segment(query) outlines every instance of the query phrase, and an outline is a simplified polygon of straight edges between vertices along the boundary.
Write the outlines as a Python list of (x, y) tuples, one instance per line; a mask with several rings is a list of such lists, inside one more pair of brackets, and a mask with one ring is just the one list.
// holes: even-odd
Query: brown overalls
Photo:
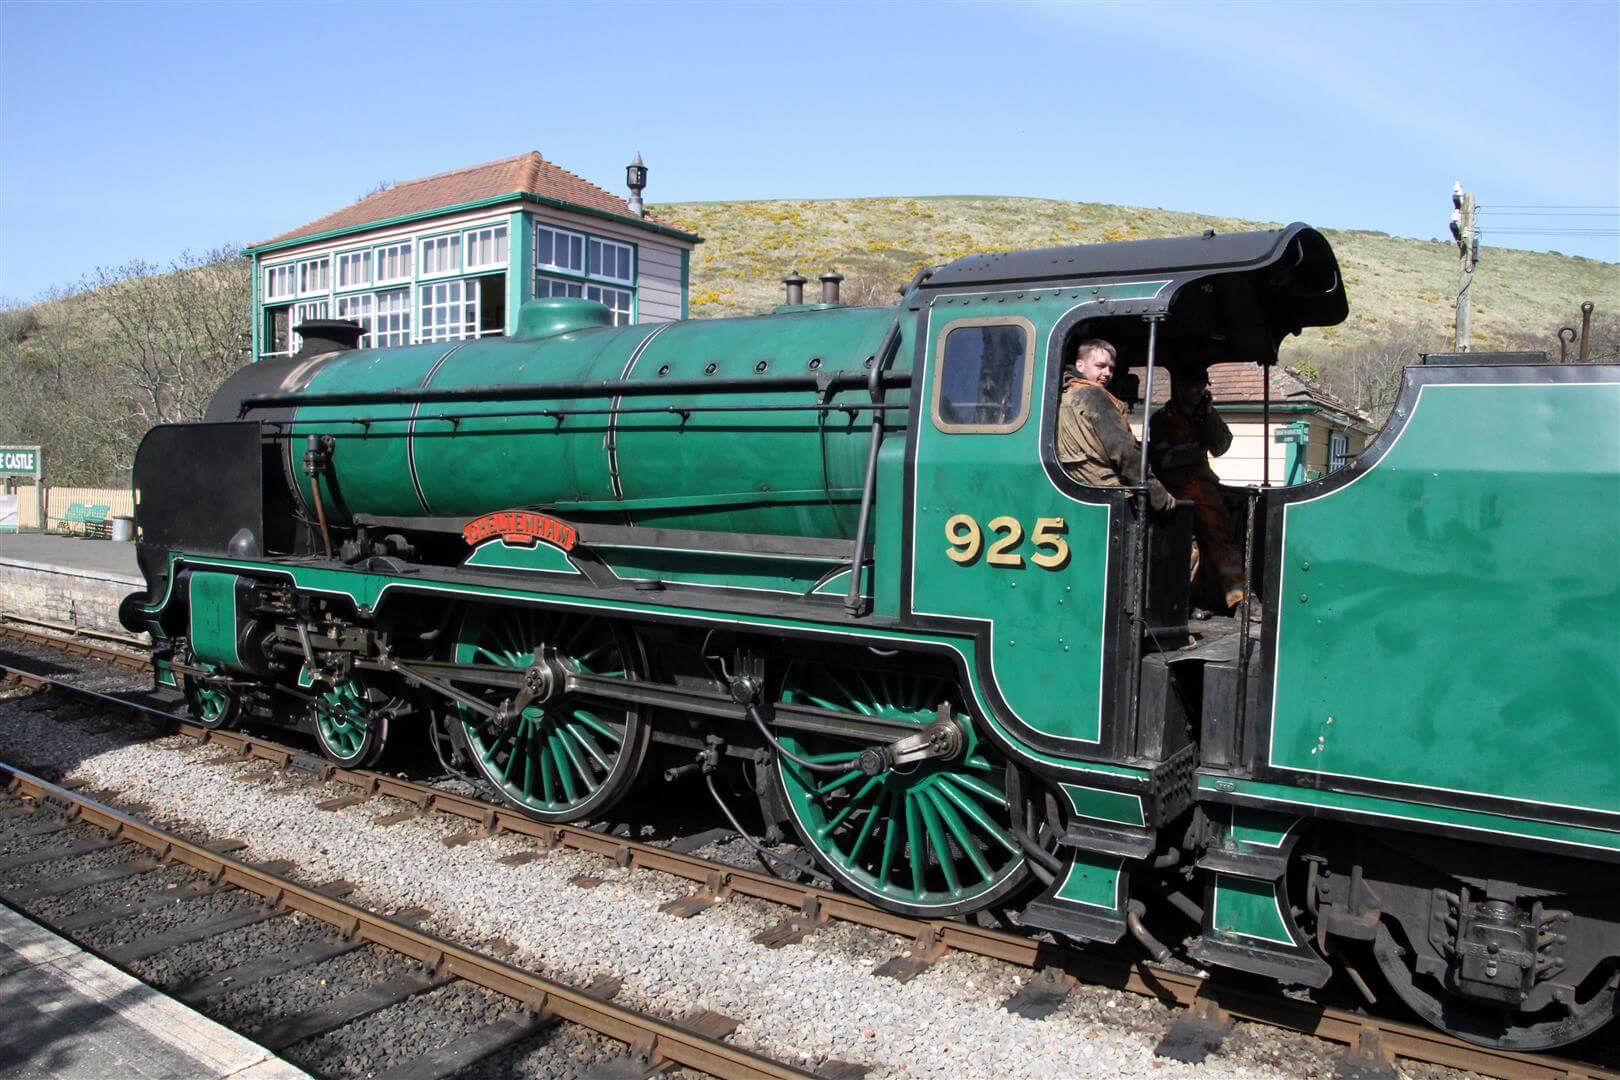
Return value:
[(1219, 488), (1219, 481), (1207, 458), (1224, 454), (1233, 442), (1230, 430), (1213, 408), (1202, 408), (1194, 417), (1187, 417), (1173, 400), (1158, 410), (1149, 422), (1151, 467), (1174, 496), (1194, 502), (1194, 530), (1200, 552), (1200, 564), (1211, 562), (1227, 607), (1234, 606), (1242, 600), (1244, 571), (1241, 549), (1233, 540), (1231, 515)]
[[(1057, 461), (1071, 477), (1082, 484), (1105, 487), (1140, 486), (1140, 444), (1130, 429), (1127, 406), (1117, 399), (1101, 384), (1071, 376), (1064, 384), (1056, 433)], [(1173, 506), (1173, 498), (1152, 475), (1147, 480), (1151, 507), (1159, 511)]]

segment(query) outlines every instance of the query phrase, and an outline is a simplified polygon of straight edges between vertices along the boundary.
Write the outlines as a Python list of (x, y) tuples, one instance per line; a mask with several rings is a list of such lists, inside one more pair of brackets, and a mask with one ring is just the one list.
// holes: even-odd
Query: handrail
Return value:
[[(837, 371), (827, 375), (815, 374), (742, 378), (604, 380), (592, 382), (496, 384), (449, 388), (403, 388), (388, 390), (315, 393), (285, 393), (244, 396), (238, 407), (239, 419), (256, 409), (286, 406), (294, 407), (459, 401), (495, 401), (655, 395), (768, 392), (803, 390), (824, 393), (868, 387), (871, 373)], [(911, 372), (878, 372), (878, 382), (887, 389), (911, 386)]]

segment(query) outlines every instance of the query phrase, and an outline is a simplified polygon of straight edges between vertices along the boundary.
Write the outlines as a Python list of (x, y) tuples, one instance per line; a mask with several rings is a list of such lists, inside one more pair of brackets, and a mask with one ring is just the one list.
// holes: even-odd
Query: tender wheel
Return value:
[[(995, 905), (1021, 888), (1029, 878), (1026, 858), (1010, 831), (1005, 762), (975, 730), (959, 706), (953, 713), (964, 734), (963, 750), (954, 758), (926, 761), (868, 775), (855, 762), (872, 743), (858, 738), (777, 729), (775, 733), (783, 746), (805, 760), (826, 765), (849, 764), (847, 772), (813, 772), (779, 754), (775, 771), (797, 832), (839, 882), (882, 907), (914, 915), (956, 915)], [(923, 675), (875, 669), (857, 670), (797, 662), (787, 672), (780, 700), (913, 723), (920, 728), (937, 721), (941, 703), (962, 701), (956, 682)]]
[[(650, 732), (637, 710), (558, 695), (525, 707), (504, 725), (465, 705), (457, 705), (473, 766), (513, 804), (540, 820), (563, 822), (588, 818), (606, 811), (628, 791), (639, 772)], [(456, 663), (529, 668), (539, 650), (548, 645), (563, 668), (609, 677), (629, 677), (640, 672), (639, 656), (629, 635), (608, 621), (515, 608), (486, 606), (470, 608), (461, 623), (454, 652)], [(462, 684), (496, 706), (509, 697), (508, 691)]]
[(1452, 993), (1431, 976), (1417, 974), (1413, 969), (1413, 952), (1399, 941), (1387, 924), (1380, 924), (1373, 949), (1379, 968), (1398, 996), (1427, 1022), (1467, 1042), (1503, 1049), (1537, 1051), (1568, 1045), (1590, 1035), (1615, 1018), (1620, 1007), (1620, 972), (1609, 971), (1602, 984), (1579, 1000), (1568, 1005), (1553, 1004), (1535, 1014), (1523, 1014), (1515, 1010), (1468, 1000)]
[(364, 768), (375, 764), (387, 748), (391, 722), (399, 711), (399, 702), (366, 680), (358, 677), (351, 677), (318, 693), (311, 706), (312, 721), (317, 741), (324, 755), (334, 762), (348, 768)]
[(234, 688), (226, 684), (205, 681), (188, 676), (183, 676), (183, 693), (193, 720), (201, 726), (212, 730), (235, 727), (240, 713), (240, 695)]

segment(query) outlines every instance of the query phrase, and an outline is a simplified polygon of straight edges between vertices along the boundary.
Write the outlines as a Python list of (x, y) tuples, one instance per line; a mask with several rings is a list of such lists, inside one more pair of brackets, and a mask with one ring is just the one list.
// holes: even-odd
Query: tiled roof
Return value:
[[(1271, 380), (1271, 403), (1276, 404), (1310, 404), (1345, 416), (1362, 424), (1372, 424), (1371, 417), (1357, 410), (1316, 384), (1296, 369), (1279, 365), (1269, 368)], [(1217, 404), (1259, 406), (1264, 397), (1263, 369), (1259, 364), (1244, 362), (1215, 363), (1208, 368), (1211, 392)], [(1161, 404), (1169, 399), (1169, 379), (1159, 372), (1155, 377), (1154, 404)]]
[(537, 151), (401, 183), (254, 246), (273, 244), (337, 230), (350, 229), (385, 220), (509, 194), (527, 193), (616, 216), (637, 224), (650, 223), (669, 230), (677, 227), (650, 216), (643, 218), (631, 212), (626, 201), (543, 158)]

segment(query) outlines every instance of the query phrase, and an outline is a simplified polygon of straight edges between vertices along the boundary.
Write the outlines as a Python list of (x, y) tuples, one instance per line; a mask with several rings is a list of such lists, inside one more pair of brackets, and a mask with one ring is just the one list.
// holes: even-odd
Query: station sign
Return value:
[(1309, 443), (1309, 427), (1307, 422), (1297, 421), (1280, 427), (1273, 432), (1273, 441), (1278, 444), (1297, 444), (1304, 445)]
[(37, 479), (41, 474), (42, 453), (40, 446), (0, 446), (0, 476), (29, 476)]

